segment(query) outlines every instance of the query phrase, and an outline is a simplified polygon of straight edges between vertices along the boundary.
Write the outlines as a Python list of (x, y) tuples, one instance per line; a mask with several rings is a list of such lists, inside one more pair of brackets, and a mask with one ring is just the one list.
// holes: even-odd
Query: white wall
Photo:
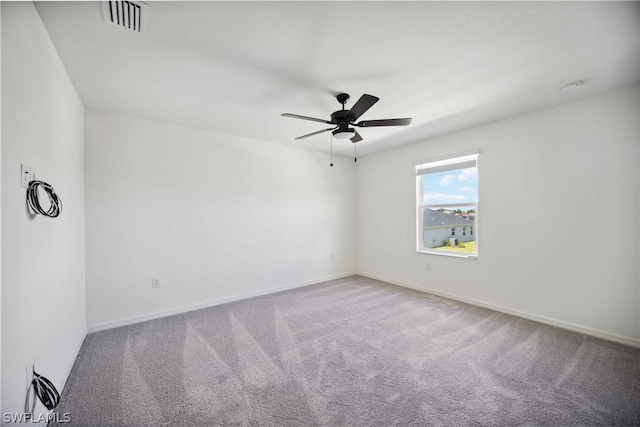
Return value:
[[(84, 152), (83, 145), (84, 109), (32, 3), (2, 2), (2, 191), (1, 196), (2, 256), (2, 412), (23, 412), (26, 387), (25, 366), (32, 356), (36, 356), (36, 369), (51, 380), (61, 390), (86, 332), (84, 275)], [(64, 204), (61, 216), (55, 219), (40, 217), (29, 219), (25, 203), (25, 189), (20, 186), (20, 163), (30, 164), (36, 171), (37, 177), (53, 185)]]
[[(547, 109), (451, 134), (359, 159), (357, 170), (358, 216), (358, 271), (364, 274), (474, 302), (585, 332), (636, 345), (640, 344), (639, 299), (639, 180), (638, 86), (625, 88)], [(414, 162), (440, 156), (464, 152), (480, 147), (479, 174), (479, 260), (473, 260), (415, 253), (416, 218)], [(432, 270), (426, 271), (426, 262), (431, 262)]]
[[(1, 358), (2, 350), (1, 341), (2, 331), (2, 318), (1, 314), (2, 300), (1, 296), (2, 294), (2, 282), (1, 278), (2, 272), (1, 264), (2, 266), (1, 245), (0, 246), (0, 373), (1, 375), (2, 357)], [(1, 165), (1, 149), (2, 143), (2, 121), (0, 116), (0, 165)], [(1, 23), (2, 9), (0, 6), (0, 51), (1, 49), (2, 32), (1, 30), (2, 26)], [(1, 392), (2, 388), (0, 383), (0, 409), (1, 411), (2, 394)], [(1, 225), (1, 208), (2, 204), (1, 197), (1, 190), (0, 193), (0, 223)], [(2, 80), (1, 66), (0, 68), (0, 83)], [(1, 90), (1, 83), (0, 86), (0, 100), (2, 99)], [(1, 233), (2, 227), (0, 226), (0, 242), (1, 240)], [(1, 172), (0, 174), (0, 191), (1, 189)], [(1, 105), (0, 107), (0, 114), (1, 116)]]
[[(92, 110), (86, 110), (86, 135), (87, 312), (90, 331), (292, 285), (307, 283), (355, 272), (355, 168), (353, 159), (334, 157), (334, 168), (329, 167), (329, 154), (252, 140), (181, 126)], [(161, 289), (151, 289), (151, 277), (161, 277)]]

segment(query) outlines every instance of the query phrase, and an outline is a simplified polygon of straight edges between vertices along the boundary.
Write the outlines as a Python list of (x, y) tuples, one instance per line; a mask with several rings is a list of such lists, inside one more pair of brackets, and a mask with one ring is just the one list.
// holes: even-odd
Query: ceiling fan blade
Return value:
[(355, 132), (355, 135), (351, 138), (349, 139), (354, 143), (364, 140), (363, 139), (356, 130)]
[(390, 126), (405, 126), (410, 124), (413, 118), (402, 118), (400, 119), (388, 119), (374, 120), (362, 121), (353, 125), (363, 127)]
[(325, 129), (318, 131), (305, 135), (295, 138), (297, 140), (302, 139), (316, 135), (322, 133), (336, 129), (334, 128), (327, 128), (329, 129)]
[(312, 121), (329, 124), (333, 124), (330, 121), (299, 115), (288, 113), (284, 113), (280, 116), (294, 118)]
[(353, 106), (349, 111), (347, 116), (350, 121), (355, 121), (380, 99), (376, 97), (366, 94), (364, 94)]

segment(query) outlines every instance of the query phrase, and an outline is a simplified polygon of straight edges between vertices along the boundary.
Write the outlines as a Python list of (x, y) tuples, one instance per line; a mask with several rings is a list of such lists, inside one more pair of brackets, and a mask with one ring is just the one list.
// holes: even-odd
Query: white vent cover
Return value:
[(123, 29), (144, 35), (146, 30), (146, 11), (147, 5), (142, 2), (127, 0), (114, 0), (112, 1), (103, 1), (103, 13), (104, 21)]

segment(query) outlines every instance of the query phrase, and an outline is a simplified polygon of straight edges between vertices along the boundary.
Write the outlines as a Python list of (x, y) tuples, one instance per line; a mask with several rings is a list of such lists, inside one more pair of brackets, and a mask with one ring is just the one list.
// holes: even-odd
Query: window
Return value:
[[(470, 258), (477, 258), (478, 254), (477, 216), (478, 212), (478, 164), (479, 150), (472, 153), (431, 160), (416, 165), (417, 207), (417, 251), (422, 252)], [(456, 227), (460, 232), (456, 237)]]

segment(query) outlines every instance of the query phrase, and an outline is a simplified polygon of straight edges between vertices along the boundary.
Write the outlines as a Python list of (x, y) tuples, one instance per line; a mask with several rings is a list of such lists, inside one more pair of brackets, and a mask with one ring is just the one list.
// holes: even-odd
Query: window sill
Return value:
[(419, 249), (417, 251), (418, 253), (436, 255), (452, 257), (477, 260), (479, 255), (475, 254), (452, 253), (444, 251), (439, 251)]

